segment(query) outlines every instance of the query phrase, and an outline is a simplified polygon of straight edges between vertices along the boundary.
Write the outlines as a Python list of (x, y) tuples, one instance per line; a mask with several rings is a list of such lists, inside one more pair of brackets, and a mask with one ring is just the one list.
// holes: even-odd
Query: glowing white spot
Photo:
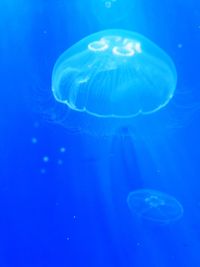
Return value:
[(60, 150), (61, 154), (62, 153), (66, 152), (66, 148), (65, 147), (61, 147)]
[(129, 39), (125, 38), (123, 41), (123, 45), (126, 45), (129, 41)]
[(43, 159), (44, 162), (48, 162), (49, 161), (49, 157), (48, 156), (44, 156)]
[(33, 137), (31, 140), (32, 143), (35, 144), (38, 142), (37, 138)]
[(137, 51), (135, 52), (142, 53), (141, 45), (138, 41), (136, 44), (135, 42), (134, 49)]

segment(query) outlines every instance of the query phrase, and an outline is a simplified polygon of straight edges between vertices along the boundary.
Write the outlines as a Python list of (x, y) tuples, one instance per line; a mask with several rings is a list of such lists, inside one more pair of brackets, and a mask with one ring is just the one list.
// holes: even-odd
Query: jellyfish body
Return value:
[(140, 114), (147, 114), (155, 112), (166, 105), (173, 96), (176, 86), (177, 78), (175, 66), (170, 58), (165, 52), (152, 42), (140, 34), (128, 31), (120, 30), (107, 30), (90, 35), (77, 43), (62, 54), (58, 59), (53, 69), (52, 82), (52, 88), (53, 94), (56, 100), (64, 104), (70, 109), (74, 111), (89, 114), (94, 117), (124, 119), (134, 117)]
[(167, 194), (163, 193), (159, 191), (147, 189), (140, 189), (142, 190), (137, 190), (130, 193), (129, 194), (127, 200), (128, 205), (133, 214), (134, 215), (139, 218), (146, 221), (149, 221), (161, 224), (167, 224), (174, 221), (178, 220), (183, 214), (183, 208), (181, 204), (173, 197)]

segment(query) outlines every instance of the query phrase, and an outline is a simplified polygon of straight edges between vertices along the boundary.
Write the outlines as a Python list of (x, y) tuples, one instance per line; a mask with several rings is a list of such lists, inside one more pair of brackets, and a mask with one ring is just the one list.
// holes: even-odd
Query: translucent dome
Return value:
[(139, 218), (144, 220), (151, 221), (162, 224), (170, 223), (170, 222), (178, 220), (182, 215), (183, 213), (183, 208), (181, 204), (173, 197), (167, 194), (163, 193), (159, 191), (147, 189), (140, 189), (142, 190), (137, 190), (130, 193), (129, 194), (127, 200), (128, 205), (132, 213)]
[(126, 118), (133, 117), (139, 114), (146, 114), (154, 112), (165, 106), (173, 96), (176, 86), (177, 78), (175, 66), (169, 56), (155, 44), (143, 36), (137, 33), (123, 30), (107, 30), (90, 35), (77, 43), (63, 53), (58, 59), (53, 69), (52, 82), (52, 88), (53, 94), (56, 100), (66, 105), (74, 111), (87, 113), (97, 117), (120, 118)]
[(73, 130), (98, 135), (113, 135), (117, 128), (135, 124), (134, 126), (142, 121), (140, 115), (151, 114), (165, 106), (173, 96), (176, 86), (177, 76), (175, 67), (171, 59), (165, 52), (152, 42), (140, 34), (128, 31), (114, 29), (116, 30), (107, 30), (93, 34), (83, 39), (68, 49), (60, 56), (55, 64), (52, 75), (52, 91), (57, 104), (53, 116), (66, 127)]

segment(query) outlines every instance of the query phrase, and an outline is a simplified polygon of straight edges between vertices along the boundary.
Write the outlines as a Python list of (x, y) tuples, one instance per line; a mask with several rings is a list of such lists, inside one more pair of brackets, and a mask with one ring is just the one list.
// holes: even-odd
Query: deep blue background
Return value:
[[(108, 13), (103, 0), (64, 0), (37, 0), (33, 1), (19, 0), (0, 0), (0, 75), (1, 79), (0, 118), (0, 266), (98, 266), (167, 267), (171, 266), (200, 267), (200, 197), (199, 188), (200, 166), (199, 162), (200, 154), (200, 110), (200, 85), (199, 78), (200, 62), (200, 3), (194, 1), (162, 0), (143, 1), (129, 0), (116, 0)], [(87, 35), (108, 28), (121, 28), (139, 32), (152, 40), (165, 50), (173, 59), (177, 68), (178, 82), (176, 94), (167, 107), (157, 115), (146, 118), (146, 129), (134, 128), (128, 136), (114, 134), (112, 138), (99, 138), (72, 133), (56, 120), (63, 112), (55, 108), (51, 92), (51, 75), (53, 66), (58, 56), (66, 49), (79, 40)], [(126, 197), (130, 191), (144, 187), (160, 190), (176, 197), (184, 207), (184, 216), (174, 224), (162, 226), (135, 221), (126, 203)], [(111, 143), (111, 148), (107, 150), (107, 143)]]

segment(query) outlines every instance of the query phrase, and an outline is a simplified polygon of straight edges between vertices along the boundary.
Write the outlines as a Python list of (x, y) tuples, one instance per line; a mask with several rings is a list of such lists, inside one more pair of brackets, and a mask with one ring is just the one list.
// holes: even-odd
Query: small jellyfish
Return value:
[[(108, 127), (117, 122), (119, 126), (124, 126), (124, 121), (142, 114), (150, 114), (164, 107), (170, 100), (173, 96), (176, 87), (177, 77), (175, 67), (170, 57), (160, 48), (152, 42), (143, 36), (137, 33), (123, 30), (107, 30), (90, 35), (83, 39), (67, 50), (59, 57), (54, 67), (52, 77), (52, 89), (54, 97), (59, 102), (67, 106), (69, 110), (92, 116), (96, 118), (111, 119), (113, 121), (106, 120)], [(104, 126), (106, 129), (106, 122)]]
[(140, 189), (142, 190), (137, 190), (130, 193), (129, 194), (127, 200), (128, 205), (133, 215), (141, 219), (146, 221), (150, 221), (161, 224), (167, 224), (176, 220), (180, 219), (183, 214), (183, 208), (181, 204), (173, 197), (167, 194), (163, 193), (159, 191), (147, 189)]

